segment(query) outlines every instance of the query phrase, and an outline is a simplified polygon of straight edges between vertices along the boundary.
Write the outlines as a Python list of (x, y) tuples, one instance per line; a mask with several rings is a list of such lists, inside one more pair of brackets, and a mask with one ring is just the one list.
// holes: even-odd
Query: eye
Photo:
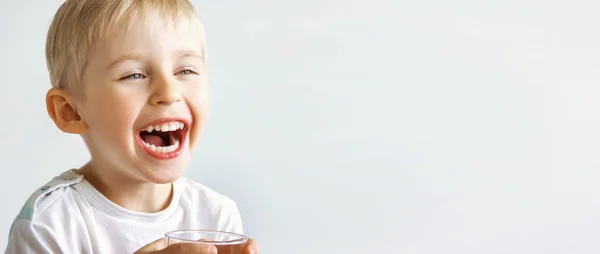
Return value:
[(189, 75), (193, 74), (197, 74), (197, 73), (189, 69), (184, 69), (186, 70), (183, 70), (177, 73), (178, 74)]
[(139, 73), (135, 73), (130, 75), (120, 78), (122, 79), (119, 80), (127, 80), (134, 79), (132, 80), (138, 79), (142, 79), (146, 77), (143, 74)]

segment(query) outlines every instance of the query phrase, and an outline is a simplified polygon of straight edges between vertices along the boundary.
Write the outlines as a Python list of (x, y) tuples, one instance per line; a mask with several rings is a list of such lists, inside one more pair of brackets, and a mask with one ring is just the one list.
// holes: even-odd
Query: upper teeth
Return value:
[(178, 129), (183, 129), (185, 126), (185, 124), (181, 122), (177, 121), (173, 121), (175, 122), (170, 122), (158, 124), (153, 126), (150, 126), (145, 129), (147, 132), (151, 132), (155, 130), (158, 131), (166, 132), (180, 130)]

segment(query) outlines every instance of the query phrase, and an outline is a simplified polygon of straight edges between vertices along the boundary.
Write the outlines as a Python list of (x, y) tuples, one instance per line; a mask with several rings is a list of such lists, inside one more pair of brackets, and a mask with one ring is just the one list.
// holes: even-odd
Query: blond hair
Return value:
[[(95, 42), (123, 29), (127, 31), (136, 24), (143, 22), (148, 25), (165, 24), (174, 29), (190, 28), (196, 30), (203, 39), (204, 33), (203, 28), (195, 11), (189, 0), (67, 0), (58, 10), (49, 28), (46, 45), (46, 60), (52, 86), (58, 88), (65, 88), (78, 91), (82, 82), (82, 75), (87, 63), (90, 50)], [(204, 42), (201, 49), (205, 51)], [(204, 58), (206, 52), (202, 52)]]

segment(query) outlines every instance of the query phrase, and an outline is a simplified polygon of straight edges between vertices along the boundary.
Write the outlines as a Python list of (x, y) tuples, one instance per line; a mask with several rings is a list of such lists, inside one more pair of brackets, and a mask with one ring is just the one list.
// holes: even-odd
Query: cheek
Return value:
[(197, 84), (186, 86), (183, 92), (186, 98), (186, 100), (190, 108), (193, 112), (195, 117), (203, 117), (207, 113), (210, 101), (209, 100), (209, 88), (205, 81), (201, 84)]
[(84, 119), (88, 125), (89, 129), (91, 135), (96, 137), (95, 139), (104, 142), (104, 140), (114, 142), (115, 140), (125, 142), (127, 138), (131, 138), (132, 128), (139, 111), (138, 105), (133, 104), (134, 100), (122, 99), (114, 99), (114, 97), (104, 96), (99, 96), (94, 98), (87, 107), (85, 119)]
[(202, 132), (209, 109), (209, 93), (207, 85), (200, 85), (195, 87), (187, 89), (185, 90), (186, 97), (186, 101), (191, 111), (193, 118), (194, 123), (191, 132), (189, 141), (192, 148)]

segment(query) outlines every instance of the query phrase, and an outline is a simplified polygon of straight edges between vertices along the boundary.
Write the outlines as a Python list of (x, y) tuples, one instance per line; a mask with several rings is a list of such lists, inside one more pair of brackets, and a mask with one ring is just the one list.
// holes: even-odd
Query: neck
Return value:
[(172, 195), (172, 184), (157, 184), (136, 179), (123, 173), (118, 173), (108, 167), (104, 167), (99, 163), (92, 160), (77, 171), (80, 174), (95, 188), (107, 198), (114, 203), (125, 209), (136, 212), (153, 213), (161, 211), (167, 208), (171, 201)]

